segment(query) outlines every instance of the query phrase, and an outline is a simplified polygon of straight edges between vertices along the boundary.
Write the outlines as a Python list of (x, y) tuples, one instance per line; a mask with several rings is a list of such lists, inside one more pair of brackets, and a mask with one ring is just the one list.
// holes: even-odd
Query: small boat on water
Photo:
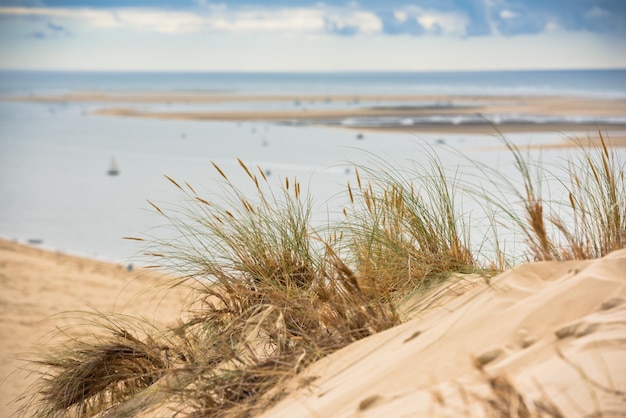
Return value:
[(116, 176), (120, 174), (119, 168), (116, 162), (115, 158), (112, 158), (110, 167), (107, 173), (110, 176)]

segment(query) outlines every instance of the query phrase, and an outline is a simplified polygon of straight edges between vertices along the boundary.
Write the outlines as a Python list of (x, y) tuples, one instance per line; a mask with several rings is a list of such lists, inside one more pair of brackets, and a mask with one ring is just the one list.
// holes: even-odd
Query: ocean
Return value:
[(23, 94), (62, 93), (76, 91), (161, 91), (222, 92), (260, 94), (426, 94), (568, 94), (610, 97), (626, 97), (626, 69), (609, 70), (585, 70), (452, 72), (320, 73), (226, 73), (126, 72), (74, 72), (0, 71), (0, 94)]
[[(172, 233), (146, 199), (168, 208), (178, 205), (184, 198), (163, 175), (190, 183), (202, 195), (219, 196), (222, 185), (211, 163), (215, 161), (243, 191), (250, 186), (237, 162), (237, 157), (252, 167), (259, 165), (273, 183), (282, 183), (285, 177), (298, 179), (314, 199), (315, 221), (322, 224), (330, 219), (337, 219), (343, 205), (347, 204), (346, 183), (354, 181), (354, 164), (373, 166), (379, 157), (397, 167), (410, 167), (414, 162), (425, 163), (427, 158), (424, 149), (433, 150), (453, 172), (469, 165), (467, 157), (504, 170), (511, 170), (511, 156), (492, 148), (501, 145), (496, 135), (440, 134), (419, 135), (407, 133), (369, 132), (359, 139), (354, 130), (302, 125), (284, 125), (265, 122), (225, 122), (137, 119), (92, 115), (91, 111), (107, 106), (101, 103), (42, 102), (18, 102), (3, 100), (12, 96), (59, 94), (78, 92), (151, 92), (168, 91), (239, 94), (329, 95), (408, 94), (576, 95), (611, 98), (626, 98), (626, 70), (590, 70), (583, 71), (444, 72), (434, 73), (129, 73), (0, 71), (0, 236), (22, 242), (33, 242), (46, 248), (124, 263), (143, 263), (141, 244), (121, 238), (127, 236), (162, 236)], [(556, 133), (508, 134), (510, 140), (518, 144), (555, 142)], [(189, 110), (204, 106), (222, 110), (287, 105), (266, 103), (225, 103), (201, 105), (175, 105)], [(558, 161), (568, 150), (542, 150), (542, 161)], [(106, 175), (113, 158), (121, 171), (118, 176)], [(346, 107), (353, 104), (333, 102), (330, 106)]]

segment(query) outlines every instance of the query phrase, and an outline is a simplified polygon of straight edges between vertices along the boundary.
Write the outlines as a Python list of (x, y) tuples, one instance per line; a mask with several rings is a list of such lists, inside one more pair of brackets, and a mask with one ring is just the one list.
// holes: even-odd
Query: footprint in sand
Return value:
[(534, 344), (537, 340), (536, 336), (531, 335), (527, 329), (523, 328), (517, 331), (513, 339), (514, 346), (524, 349)]
[(367, 410), (380, 403), (383, 399), (383, 397), (379, 395), (371, 395), (371, 396), (364, 398), (359, 404), (358, 409), (359, 411), (363, 411)]
[(624, 299), (617, 297), (610, 299), (606, 301), (600, 306), (599, 310), (602, 311), (609, 310), (621, 305), (625, 302)]
[(487, 364), (492, 362), (503, 355), (505, 350), (499, 347), (485, 352), (474, 358), (474, 363), (477, 368), (481, 369)]
[(608, 300), (601, 304), (597, 311), (577, 321), (567, 324), (555, 331), (556, 337), (560, 340), (571, 337), (575, 338), (579, 338), (605, 328), (615, 323), (623, 323), (620, 316), (615, 319), (616, 313), (620, 310), (626, 310), (623, 306), (625, 301), (622, 298), (616, 297)]

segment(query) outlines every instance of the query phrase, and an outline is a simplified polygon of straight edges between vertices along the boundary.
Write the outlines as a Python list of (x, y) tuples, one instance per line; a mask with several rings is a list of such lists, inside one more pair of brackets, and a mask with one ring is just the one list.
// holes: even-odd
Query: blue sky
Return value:
[(100, 1), (78, 0), (0, 0), (0, 68), (104, 70), (201, 71), (404, 71), (578, 68), (626, 68), (626, 0), (360, 0), (356, 1), (262, 0), (211, 1), (205, 0), (120, 0)]

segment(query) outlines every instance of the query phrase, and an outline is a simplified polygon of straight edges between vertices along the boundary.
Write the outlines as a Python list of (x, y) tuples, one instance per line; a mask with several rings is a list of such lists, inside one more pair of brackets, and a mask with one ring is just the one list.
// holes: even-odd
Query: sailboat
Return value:
[(109, 169), (106, 173), (110, 176), (116, 176), (120, 173), (119, 168), (114, 157), (113, 157), (111, 161), (111, 164)]

